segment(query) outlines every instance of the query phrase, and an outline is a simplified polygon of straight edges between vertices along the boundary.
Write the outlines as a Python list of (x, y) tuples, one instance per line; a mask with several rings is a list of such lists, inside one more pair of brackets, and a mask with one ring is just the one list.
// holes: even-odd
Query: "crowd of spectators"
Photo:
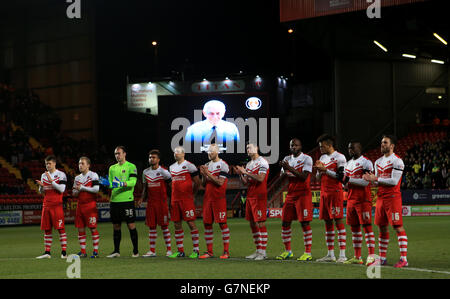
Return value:
[[(0, 113), (0, 132), (1, 134), (0, 145), (2, 149), (2, 156), (10, 163), (21, 171), (22, 177), (31, 178), (31, 174), (28, 168), (22, 165), (22, 162), (35, 161), (42, 161), (48, 154), (56, 155), (60, 162), (73, 166), (74, 163), (80, 156), (85, 155), (89, 156), (92, 161), (104, 161), (104, 157), (107, 156), (105, 146), (96, 147), (92, 142), (85, 139), (80, 140), (76, 140), (62, 133), (61, 126), (61, 120), (54, 110), (41, 102), (37, 94), (30, 90), (24, 91), (17, 91), (13, 88), (5, 84), (0, 84), (0, 106), (4, 108)], [(43, 147), (33, 148), (29, 140), (31, 136), (39, 141)], [(12, 123), (20, 128), (14, 130)]]
[(433, 143), (426, 141), (421, 144), (415, 143), (415, 145), (407, 151), (404, 158), (405, 169), (401, 185), (402, 189), (450, 189), (450, 143), (448, 139), (444, 139)]

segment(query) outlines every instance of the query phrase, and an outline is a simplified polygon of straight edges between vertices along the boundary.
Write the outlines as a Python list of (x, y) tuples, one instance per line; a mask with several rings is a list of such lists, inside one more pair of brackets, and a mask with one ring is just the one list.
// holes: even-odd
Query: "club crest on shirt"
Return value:
[(389, 160), (388, 159), (387, 164), (390, 164), (392, 162)]
[(186, 166), (183, 166), (182, 169), (186, 169)]
[(125, 173), (125, 170), (122, 170), (122, 173)]
[(158, 176), (161, 174), (158, 172), (155, 174)]
[(361, 164), (357, 163), (356, 162), (356, 166), (359, 166)]
[(297, 164), (301, 163), (300, 159), (299, 161), (298, 159)]
[(219, 169), (220, 167), (220, 165), (219, 165), (215, 168)]
[(331, 158), (330, 161), (334, 161), (335, 159), (336, 158)]

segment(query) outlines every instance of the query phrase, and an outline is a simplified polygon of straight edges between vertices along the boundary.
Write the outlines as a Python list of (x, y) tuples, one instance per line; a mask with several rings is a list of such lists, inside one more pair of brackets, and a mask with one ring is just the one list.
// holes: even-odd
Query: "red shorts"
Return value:
[(293, 220), (297, 220), (301, 222), (307, 222), (312, 221), (313, 217), (313, 213), (312, 196), (311, 191), (305, 191), (301, 193), (299, 192), (292, 195), (288, 194), (282, 210), (282, 222), (292, 222)]
[(173, 201), (171, 207), (171, 221), (175, 222), (179, 222), (183, 220), (186, 221), (192, 221), (196, 219), (195, 212), (195, 207), (193, 199), (187, 199), (189, 200), (177, 201)]
[(169, 218), (168, 207), (166, 202), (153, 202), (147, 204), (146, 213), (146, 217), (145, 224), (149, 227), (156, 227), (157, 225), (162, 226), (168, 226), (169, 224)]
[(227, 221), (227, 207), (226, 200), (224, 197), (223, 199), (217, 200), (210, 200), (206, 199), (203, 204), (203, 222), (207, 224), (212, 224), (213, 222), (218, 223), (226, 223)]
[(382, 198), (378, 197), (377, 200), (376, 205), (375, 220), (375, 224), (379, 226), (387, 226), (390, 224), (393, 226), (403, 226), (402, 215), (402, 197), (394, 197)]
[(346, 223), (349, 225), (354, 226), (358, 225), (371, 224), (372, 220), (372, 202), (367, 201), (358, 202), (354, 200), (347, 200), (347, 212)]
[(79, 204), (77, 206), (75, 222), (75, 227), (80, 228), (88, 227), (91, 228), (96, 228), (97, 226), (98, 213), (97, 209), (96, 202), (91, 202), (93, 203)]
[(319, 219), (324, 220), (340, 219), (344, 218), (343, 213), (343, 201), (344, 197), (343, 195), (343, 191), (325, 192), (322, 191), (320, 197), (320, 204)]
[(262, 222), (266, 221), (267, 215), (267, 195), (263, 195), (255, 198), (247, 197), (246, 204), (246, 220), (253, 222)]
[(64, 215), (63, 206), (61, 203), (60, 205), (50, 206), (44, 206), (42, 210), (41, 221), (41, 230), (50, 230), (53, 228), (52, 227), (58, 230), (60, 229), (64, 229)]

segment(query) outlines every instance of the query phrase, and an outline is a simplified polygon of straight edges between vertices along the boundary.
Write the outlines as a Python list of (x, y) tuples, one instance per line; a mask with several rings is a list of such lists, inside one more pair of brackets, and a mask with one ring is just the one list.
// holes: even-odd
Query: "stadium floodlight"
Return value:
[(416, 55), (408, 54), (404, 53), (403, 55), (402, 53), (402, 56), (407, 58), (416, 59)]
[(155, 46), (158, 44), (157, 41), (152, 41), (152, 45)]
[(295, 31), (291, 28), (289, 30), (288, 28), (288, 33), (291, 34)]
[(447, 41), (445, 40), (440, 36), (436, 33), (433, 33), (434, 36), (445, 45), (447, 45)]
[(431, 61), (432, 63), (441, 64), (445, 64), (445, 62), (441, 60), (433, 59)]
[(386, 48), (381, 44), (377, 41), (375, 39), (373, 42), (384, 51), (387, 52), (388, 52), (387, 48)]

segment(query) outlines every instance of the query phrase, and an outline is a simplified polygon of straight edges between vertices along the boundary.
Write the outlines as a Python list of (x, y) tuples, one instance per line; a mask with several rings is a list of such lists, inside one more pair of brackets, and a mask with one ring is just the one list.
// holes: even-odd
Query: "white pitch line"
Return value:
[[(412, 271), (423, 272), (443, 274), (450, 275), (450, 272), (446, 271), (435, 270), (418, 268), (409, 267), (405, 267), (398, 270), (407, 270)], [(312, 263), (316, 264), (320, 264), (341, 265), (336, 263), (324, 262), (311, 261), (307, 262), (302, 262), (294, 260), (284, 260), (284, 261), (272, 259), (265, 259), (267, 260), (262, 260), (265, 261), (270, 262), (272, 261), (280, 263), (291, 262), (296, 262), (300, 264), (307, 264)], [(5, 260), (3, 261), (23, 260), (38, 260), (35, 258), (17, 258), (11, 257), (13, 258), (0, 258), (0, 261)], [(239, 261), (252, 262), (252, 260), (243, 258), (234, 258), (232, 257), (228, 260), (235, 261)], [(352, 265), (344, 265), (347, 266), (363, 267), (365, 265), (350, 264)], [(392, 266), (382, 266), (382, 268), (380, 269), (386, 268), (397, 269)], [(117, 259), (126, 259), (129, 257), (121, 257)], [(65, 259), (61, 259), (57, 258), (58, 260), (63, 260)], [(226, 261), (219, 261), (222, 262), (226, 263)], [(152, 258), (151, 260), (156, 260)]]

